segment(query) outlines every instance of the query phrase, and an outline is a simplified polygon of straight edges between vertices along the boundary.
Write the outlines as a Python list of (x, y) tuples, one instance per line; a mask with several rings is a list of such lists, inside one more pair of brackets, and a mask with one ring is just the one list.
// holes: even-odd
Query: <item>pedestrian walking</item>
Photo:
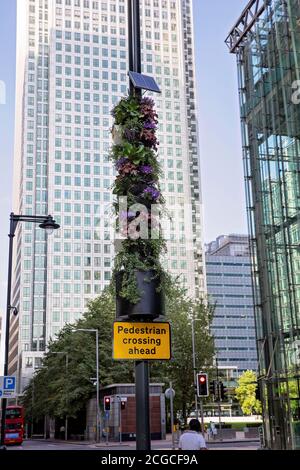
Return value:
[(189, 430), (185, 431), (181, 436), (179, 440), (179, 444), (178, 448), (181, 450), (205, 450), (207, 449), (206, 445), (205, 440), (200, 432), (201, 428), (200, 422), (196, 419), (192, 419), (189, 424)]
[(215, 425), (215, 423), (211, 422), (210, 423), (210, 436), (214, 439), (212, 440), (216, 440), (217, 434), (217, 429)]
[(208, 428), (207, 424), (204, 424), (204, 436), (205, 440), (208, 440), (209, 438)]

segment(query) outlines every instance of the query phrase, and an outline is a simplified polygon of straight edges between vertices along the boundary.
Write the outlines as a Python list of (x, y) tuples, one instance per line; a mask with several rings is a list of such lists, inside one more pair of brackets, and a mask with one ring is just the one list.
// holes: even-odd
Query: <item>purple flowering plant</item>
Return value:
[[(121, 232), (124, 237), (124, 227), (127, 238), (123, 239), (121, 248), (115, 257), (115, 272), (125, 271), (120, 295), (132, 303), (136, 303), (141, 299), (137, 288), (135, 274), (136, 270), (146, 271), (153, 270), (163, 283), (166, 276), (160, 262), (160, 255), (165, 249), (165, 242), (161, 233), (159, 220), (152, 210), (155, 205), (165, 203), (158, 184), (161, 171), (157, 156), (158, 142), (156, 134), (158, 126), (158, 117), (153, 99), (146, 97), (130, 96), (121, 99), (112, 112), (114, 119), (113, 137), (117, 134), (111, 153), (111, 157), (117, 172), (113, 189), (114, 194), (120, 197), (126, 196), (128, 209), (119, 212), (119, 205), (115, 203), (115, 208), (117, 219), (121, 225)], [(149, 237), (145, 239), (136, 236), (138, 228), (131, 223), (137, 219), (145, 221), (148, 226)], [(130, 210), (130, 206), (135, 204), (144, 205), (143, 211)], [(154, 226), (157, 236), (152, 238)]]
[(159, 198), (161, 194), (160, 191), (152, 187), (148, 187), (144, 189), (143, 194), (146, 196), (150, 197), (152, 200), (157, 201)]
[(153, 169), (151, 165), (142, 165), (139, 167), (139, 171), (143, 174), (148, 175), (153, 173)]

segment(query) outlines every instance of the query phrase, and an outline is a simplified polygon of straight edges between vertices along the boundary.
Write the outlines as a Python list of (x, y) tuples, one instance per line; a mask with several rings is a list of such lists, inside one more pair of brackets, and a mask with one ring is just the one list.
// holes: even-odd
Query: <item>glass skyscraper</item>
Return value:
[(298, 0), (273, 0), (267, 1), (251, 0), (226, 40), (230, 50), (237, 55), (244, 155), (244, 166), (250, 231), (251, 231), (254, 272), (255, 304), (259, 362), (259, 381), (263, 400), (265, 437), (266, 445), (274, 449), (300, 449), (300, 384), (299, 380), (300, 360), (299, 348), (300, 342), (300, 225), (300, 107), (299, 103), (300, 53), (300, 4)]
[(210, 303), (216, 305), (212, 327), (212, 331), (214, 336), (216, 352), (218, 360), (218, 366), (222, 369), (233, 371), (232, 378), (233, 383), (246, 370), (257, 371), (257, 359), (252, 282), (251, 281), (251, 264), (249, 248), (249, 239), (247, 235), (233, 235), (221, 236), (206, 246), (206, 265), (207, 289)]
[[(21, 391), (40, 363), (48, 340), (56, 334), (66, 322), (73, 322), (81, 316), (89, 300), (97, 296), (110, 281), (114, 254), (114, 233), (111, 225), (113, 200), (111, 190), (115, 171), (108, 158), (111, 145), (112, 108), (128, 90), (127, 0), (18, 0), (17, 65), (14, 200), (15, 213), (43, 215), (50, 213), (62, 228), (48, 240), (43, 231), (29, 224), (19, 224), (15, 243), (14, 294), (13, 305), (18, 308), (19, 316), (12, 322), (9, 365), (11, 374), (17, 371)], [(160, 121), (159, 136), (159, 154), (163, 169), (162, 186), (171, 221), (168, 232), (168, 254), (164, 262), (172, 273), (180, 274), (191, 295), (201, 295), (205, 292), (204, 264), (202, 248), (201, 196), (197, 130), (193, 38), (192, 0), (141, 0), (142, 60), (144, 73), (155, 77), (163, 92), (155, 98)]]

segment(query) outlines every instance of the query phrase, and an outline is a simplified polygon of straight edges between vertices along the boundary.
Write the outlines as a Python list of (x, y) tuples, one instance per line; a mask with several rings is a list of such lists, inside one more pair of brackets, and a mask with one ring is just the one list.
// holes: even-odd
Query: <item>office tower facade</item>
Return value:
[(259, 360), (259, 381), (263, 399), (265, 440), (267, 446), (274, 449), (300, 449), (300, 443), (300, 386), (299, 375), (300, 357), (299, 352), (300, 326), (300, 250), (299, 212), (300, 188), (299, 182), (300, 116), (299, 98), (300, 8), (299, 0), (272, 0), (268, 1), (251, 1), (243, 12), (227, 40), (231, 52), (236, 54), (238, 63), (239, 85), (244, 153), (244, 159), (249, 225), (251, 233), (254, 270), (256, 323)]
[[(50, 213), (61, 226), (60, 230), (48, 239), (42, 230), (27, 224), (19, 224), (15, 246), (14, 291), (13, 305), (18, 307), (19, 315), (11, 325), (10, 372), (18, 371), (21, 390), (39, 365), (49, 339), (53, 338), (66, 322), (73, 322), (81, 316), (89, 300), (97, 296), (110, 281), (114, 254), (114, 232), (111, 226), (113, 197), (111, 191), (115, 171), (109, 160), (109, 151), (111, 146), (112, 108), (128, 90), (127, 0), (18, 0), (17, 77), (15, 155), (15, 192), (14, 209), (16, 213), (44, 215)], [(205, 290), (204, 267), (201, 238), (201, 197), (196, 115), (192, 2), (188, 0), (141, 0), (142, 60), (144, 73), (155, 77), (163, 93), (154, 97), (160, 120), (159, 137), (159, 157), (163, 167), (162, 187), (171, 221), (168, 231), (168, 254), (164, 262), (172, 273), (181, 275), (191, 295), (202, 295)]]
[(251, 277), (251, 264), (249, 248), (249, 238), (245, 235), (221, 236), (206, 246), (206, 265), (207, 289), (210, 302), (216, 305), (212, 329), (214, 335), (216, 352), (220, 369), (224, 368), (233, 372), (231, 379), (236, 379), (246, 370), (257, 370), (257, 355), (255, 331), (253, 295)]

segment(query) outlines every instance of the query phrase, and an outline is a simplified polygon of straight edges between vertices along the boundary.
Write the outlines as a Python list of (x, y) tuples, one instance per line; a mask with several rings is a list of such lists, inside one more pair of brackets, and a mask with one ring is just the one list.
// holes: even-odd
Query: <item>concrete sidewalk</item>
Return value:
[[(85, 446), (90, 445), (94, 445), (104, 450), (105, 448), (110, 447), (122, 447), (130, 449), (135, 449), (136, 445), (136, 441), (125, 441), (121, 443), (117, 441), (110, 441), (107, 443), (105, 441), (98, 443), (94, 441), (83, 441), (69, 440), (67, 441), (59, 439), (43, 439), (40, 438), (31, 440), (36, 441), (52, 442), (61, 443), (67, 443), (71, 445), (80, 445)], [(222, 440), (218, 439), (206, 441), (207, 445), (212, 446), (216, 444), (229, 443), (244, 443), (246, 444), (251, 442), (259, 444), (259, 440), (254, 438), (245, 439), (226, 439)], [(168, 434), (165, 440), (151, 440), (152, 445), (165, 445), (170, 444), (170, 450), (172, 446), (172, 438), (171, 434)], [(178, 442), (177, 444), (175, 440), (176, 449), (178, 446)]]

